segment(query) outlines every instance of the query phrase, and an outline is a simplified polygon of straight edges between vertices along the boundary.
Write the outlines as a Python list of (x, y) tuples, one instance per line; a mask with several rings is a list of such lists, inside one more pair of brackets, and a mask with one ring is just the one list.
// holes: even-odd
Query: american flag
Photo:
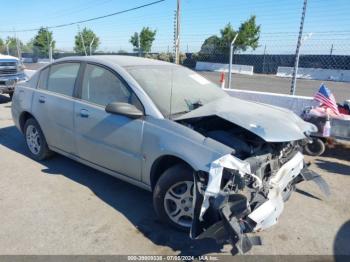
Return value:
[(314, 99), (314, 100), (318, 101), (324, 106), (331, 109), (335, 114), (340, 114), (338, 110), (338, 107), (335, 99), (333, 95), (329, 89), (323, 84), (321, 84), (319, 91), (315, 94)]

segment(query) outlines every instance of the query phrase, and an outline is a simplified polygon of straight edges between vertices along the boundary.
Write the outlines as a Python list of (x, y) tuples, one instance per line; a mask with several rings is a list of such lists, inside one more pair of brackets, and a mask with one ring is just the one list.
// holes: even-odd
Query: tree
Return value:
[(140, 44), (141, 50), (142, 50), (147, 53), (151, 51), (151, 49), (154, 39), (155, 41), (156, 30), (152, 31), (147, 27), (145, 28), (143, 28), (140, 34)]
[[(94, 53), (97, 49), (100, 44), (100, 42), (99, 38), (92, 30), (85, 27), (82, 31), (77, 33), (75, 37), (75, 45), (74, 50), (76, 53), (84, 55), (85, 54), (85, 50), (86, 49), (87, 54)], [(90, 48), (90, 43), (91, 45), (91, 51)], [(84, 48), (84, 44), (85, 45), (85, 49)]]
[(132, 45), (134, 46), (134, 49), (133, 49), (136, 53), (139, 49), (139, 35), (136, 31), (133, 36), (131, 36), (130, 40), (129, 40)]
[(53, 39), (53, 33), (46, 28), (42, 27), (41, 27), (38, 32), (36, 36), (34, 37), (30, 43), (32, 45), (34, 54), (38, 55), (40, 57), (47, 57), (49, 54), (49, 49), (50, 43), (52, 46), (53, 51), (55, 47), (55, 42)]
[(5, 53), (5, 50), (6, 48), (3, 40), (0, 38), (0, 53)]
[[(218, 48), (221, 52), (225, 54), (229, 54), (230, 46), (231, 43), (237, 33), (233, 28), (231, 24), (229, 22), (224, 28), (220, 30), (221, 37), (220, 40), (220, 44)], [(235, 47), (234, 45), (234, 49), (236, 49)]]
[(155, 41), (156, 30), (152, 30), (148, 27), (143, 27), (139, 35), (136, 31), (130, 38), (130, 42), (134, 47), (134, 51), (139, 51), (147, 53), (151, 51), (151, 49), (154, 39)]
[(8, 54), (6, 49), (7, 49), (6, 45), (8, 45), (9, 50), (9, 54), (14, 56), (18, 56), (17, 42), (18, 42), (18, 46), (22, 51), (24, 47), (24, 45), (21, 40), (14, 38), (16, 37), (7, 37), (7, 38), (4, 44), (4, 53)]
[(248, 49), (246, 48), (252, 48), (254, 51), (258, 46), (258, 44), (260, 32), (260, 25), (256, 26), (256, 16), (251, 16), (248, 20), (241, 24), (239, 30), (239, 34), (236, 40), (235, 47), (240, 50), (245, 51)]
[(238, 36), (235, 42), (233, 47), (234, 51), (245, 51), (249, 48), (255, 50), (258, 46), (259, 37), (260, 33), (260, 25), (256, 25), (256, 16), (251, 16), (250, 18), (241, 24), (238, 31), (235, 31), (231, 24), (227, 24), (224, 28), (220, 30), (220, 37), (214, 35), (206, 39), (202, 45), (200, 53), (211, 54), (215, 52), (227, 55), (229, 55), (230, 45), (232, 41), (238, 32)]
[(211, 36), (205, 40), (201, 47), (201, 53), (210, 54), (214, 53), (220, 45), (221, 44), (221, 40), (218, 36), (214, 35), (212, 36)]

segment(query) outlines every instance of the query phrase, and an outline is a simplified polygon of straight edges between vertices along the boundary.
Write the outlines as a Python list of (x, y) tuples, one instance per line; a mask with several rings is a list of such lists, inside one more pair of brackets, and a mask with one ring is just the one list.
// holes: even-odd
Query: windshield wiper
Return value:
[(190, 110), (185, 110), (187, 111), (184, 111), (173, 113), (170, 115), (170, 119), (171, 118), (174, 116), (185, 114), (190, 112)]

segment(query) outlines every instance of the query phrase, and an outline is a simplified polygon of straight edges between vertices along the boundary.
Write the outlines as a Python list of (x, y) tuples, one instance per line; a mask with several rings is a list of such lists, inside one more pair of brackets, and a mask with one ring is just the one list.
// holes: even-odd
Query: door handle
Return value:
[(45, 103), (46, 99), (44, 96), (40, 96), (38, 100), (40, 104), (41, 103)]
[(85, 109), (81, 109), (80, 112), (80, 116), (83, 118), (88, 118), (89, 116), (89, 111)]

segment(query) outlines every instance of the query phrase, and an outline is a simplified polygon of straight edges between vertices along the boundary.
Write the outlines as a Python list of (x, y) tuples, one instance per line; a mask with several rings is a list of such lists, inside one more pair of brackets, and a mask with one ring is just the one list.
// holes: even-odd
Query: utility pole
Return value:
[(177, 11), (175, 9), (174, 14), (174, 25), (173, 25), (174, 27), (173, 44), (174, 60), (176, 60), (176, 47), (177, 31), (177, 21), (176, 23), (177, 17), (176, 19), (177, 15)]
[(179, 64), (180, 60), (180, 16), (181, 4), (181, 0), (177, 0), (177, 4), (176, 19), (176, 28), (175, 45), (175, 63), (178, 64)]
[(290, 94), (295, 95), (296, 85), (297, 69), (298, 71), (300, 52), (300, 48), (302, 40), (303, 30), (305, 17), (307, 4), (307, 0), (304, 0), (303, 8), (302, 13), (300, 25), (298, 40), (296, 50), (295, 56), (295, 60), (293, 72), (291, 87)]

